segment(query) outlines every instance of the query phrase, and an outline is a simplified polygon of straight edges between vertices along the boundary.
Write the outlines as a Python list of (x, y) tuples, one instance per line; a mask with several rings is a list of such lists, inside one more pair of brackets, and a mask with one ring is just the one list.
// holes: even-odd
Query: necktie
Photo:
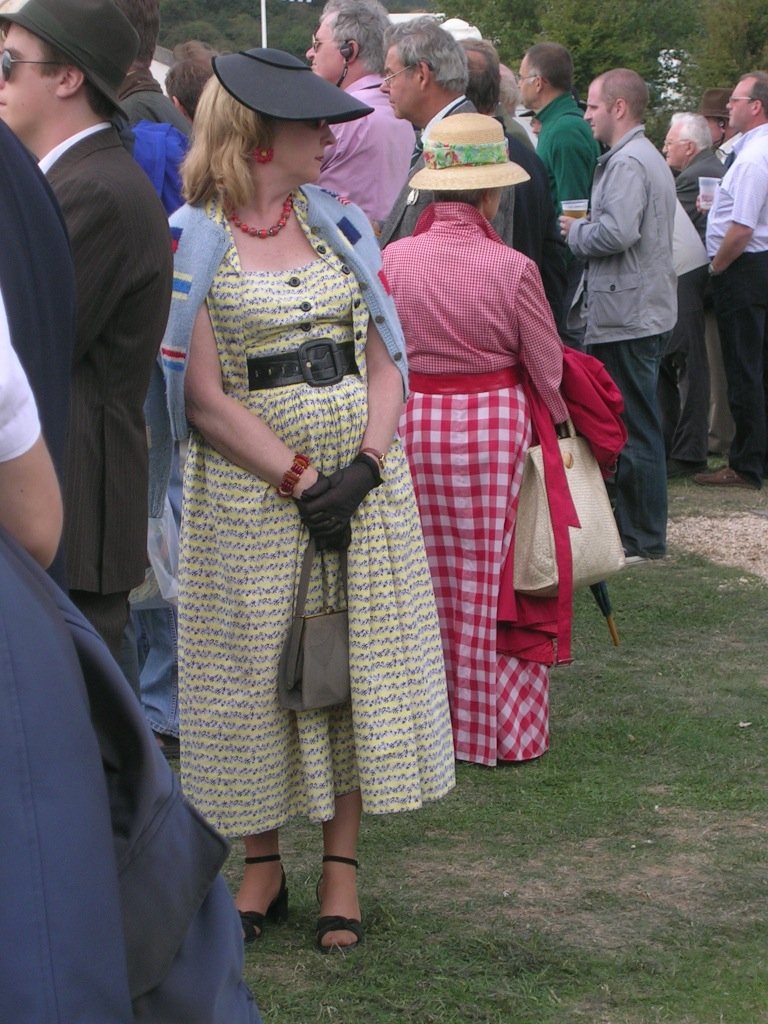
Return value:
[(411, 156), (409, 170), (412, 170), (421, 157), (423, 150), (423, 142), (420, 132), (417, 136)]

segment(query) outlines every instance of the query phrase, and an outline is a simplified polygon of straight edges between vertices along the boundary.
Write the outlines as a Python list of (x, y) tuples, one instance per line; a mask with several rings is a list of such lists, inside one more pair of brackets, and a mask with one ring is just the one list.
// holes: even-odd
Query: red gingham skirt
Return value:
[(412, 391), (399, 428), (412, 473), (438, 609), (446, 667), (456, 759), (494, 766), (498, 760), (520, 761), (539, 756), (548, 749), (548, 667), (496, 652), (497, 613), (501, 570), (511, 543), (525, 455), (532, 433), (522, 388), (514, 386), (472, 394), (428, 394)]

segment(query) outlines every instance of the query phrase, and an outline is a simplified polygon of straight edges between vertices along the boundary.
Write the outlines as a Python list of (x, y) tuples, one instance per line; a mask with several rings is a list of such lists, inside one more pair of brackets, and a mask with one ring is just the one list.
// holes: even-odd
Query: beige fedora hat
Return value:
[(529, 180), (530, 176), (520, 165), (509, 161), (507, 140), (501, 123), (492, 117), (476, 113), (465, 113), (447, 116), (433, 128), (424, 144), (423, 152), (425, 167), (417, 172), (410, 181), (411, 188), (438, 191), (460, 191), (502, 187), (518, 184)]

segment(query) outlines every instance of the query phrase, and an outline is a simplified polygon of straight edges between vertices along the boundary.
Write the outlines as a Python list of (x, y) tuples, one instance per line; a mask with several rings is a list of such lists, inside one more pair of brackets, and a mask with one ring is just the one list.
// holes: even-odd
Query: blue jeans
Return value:
[[(140, 698), (146, 718), (152, 730), (161, 734), (179, 737), (178, 708), (177, 619), (176, 608), (165, 603), (162, 607), (132, 611), (138, 659)], [(177, 446), (173, 454), (170, 478), (168, 488), (168, 497), (178, 526), (180, 518), (182, 479)]]
[(177, 621), (176, 609), (168, 605), (163, 607), (132, 612), (139, 662), (140, 697), (146, 718), (153, 731), (166, 735), (179, 736), (178, 709)]
[(588, 352), (602, 361), (622, 393), (625, 403), (624, 418), (628, 433), (628, 441), (620, 457), (615, 479), (615, 514), (618, 528), (627, 554), (653, 558), (661, 558), (666, 554), (667, 488), (665, 448), (656, 395), (660, 363), (671, 332), (658, 335), (588, 346)]

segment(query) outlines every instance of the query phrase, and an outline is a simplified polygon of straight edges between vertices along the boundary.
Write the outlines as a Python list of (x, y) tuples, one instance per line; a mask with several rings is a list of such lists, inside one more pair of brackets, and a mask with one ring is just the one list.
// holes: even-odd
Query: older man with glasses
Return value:
[(768, 74), (758, 70), (744, 75), (734, 88), (727, 105), (731, 127), (744, 134), (733, 148), (733, 163), (727, 167), (708, 217), (706, 240), (714, 302), (720, 334), (731, 411), (735, 424), (735, 434), (729, 453), (728, 466), (714, 472), (694, 475), (695, 482), (707, 486), (760, 489), (768, 466), (768, 392), (765, 381), (768, 370), (768, 120)]
[(365, 211), (371, 221), (381, 221), (389, 212), (407, 176), (414, 143), (414, 134), (409, 124), (397, 118), (382, 90), (385, 55), (385, 35), (389, 27), (387, 11), (377, 0), (330, 0), (324, 7), (321, 19), (306, 55), (317, 75), (338, 86), (374, 110), (368, 117), (332, 126), (335, 142), (326, 148), (318, 185), (348, 197)]
[(691, 476), (707, 468), (710, 396), (710, 371), (705, 335), (705, 316), (704, 303), (708, 277), (706, 252), (703, 245), (708, 211), (697, 209), (698, 176), (720, 178), (724, 172), (723, 166), (712, 151), (709, 126), (703, 116), (688, 112), (673, 114), (662, 150), (668, 165), (675, 176), (676, 195), (682, 209), (677, 211), (673, 254), (677, 276), (678, 318), (665, 354), (661, 361), (657, 394), (667, 455), (667, 477), (672, 478)]
[[(465, 97), (468, 75), (466, 55), (459, 43), (430, 16), (422, 16), (396, 26), (389, 31), (382, 91), (387, 97), (396, 117), (411, 124), (417, 133), (417, 142), (411, 161), (411, 171), (415, 172), (423, 167), (422, 142), (429, 134), (430, 130), (444, 118), (458, 113), (475, 112), (475, 106)], [(405, 182), (381, 228), (380, 241), (381, 246), (412, 234), (419, 216), (432, 200), (432, 193), (426, 190), (414, 190)], [(511, 238), (511, 214), (509, 220), (509, 234)]]

